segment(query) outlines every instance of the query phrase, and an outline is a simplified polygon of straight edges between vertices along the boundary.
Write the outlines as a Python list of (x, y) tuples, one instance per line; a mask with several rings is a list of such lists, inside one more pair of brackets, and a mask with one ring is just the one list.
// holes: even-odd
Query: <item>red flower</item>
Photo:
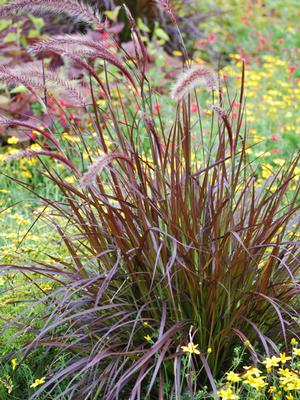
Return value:
[(107, 32), (104, 32), (100, 34), (101, 39), (105, 40), (109, 38), (109, 36)]
[(259, 37), (259, 41), (261, 45), (261, 46), (265, 46), (267, 43), (266, 39), (265, 39), (261, 37)]
[(296, 70), (296, 66), (290, 66), (289, 68), (289, 72), (292, 76)]
[(153, 110), (157, 112), (159, 111), (161, 106), (160, 105), (157, 101), (153, 106)]
[(197, 103), (196, 104), (195, 102), (191, 104), (191, 111), (194, 113), (198, 112), (198, 108)]
[(213, 42), (216, 38), (216, 34), (211, 34), (207, 37), (206, 42), (206, 43), (210, 43)]
[(279, 149), (273, 149), (270, 151), (274, 154), (279, 154), (280, 153)]
[(272, 134), (271, 136), (271, 140), (275, 142), (278, 142), (279, 140), (276, 135)]
[(104, 27), (103, 24), (99, 23), (95, 29), (101, 31), (105, 28)]

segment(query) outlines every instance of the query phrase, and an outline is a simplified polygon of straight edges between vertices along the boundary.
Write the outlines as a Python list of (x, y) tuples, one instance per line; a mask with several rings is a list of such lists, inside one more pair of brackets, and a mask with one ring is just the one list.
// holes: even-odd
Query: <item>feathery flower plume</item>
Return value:
[(2, 161), (7, 162), (8, 162), (23, 158), (31, 158), (35, 156), (36, 156), (36, 152), (32, 150), (24, 150), (17, 153), (9, 155)]
[(80, 186), (83, 188), (87, 188), (92, 186), (96, 179), (98, 175), (100, 175), (104, 168), (108, 166), (113, 161), (117, 159), (121, 159), (127, 162), (132, 165), (131, 161), (128, 156), (122, 153), (118, 153), (116, 152), (109, 154), (105, 154), (99, 158), (91, 165), (86, 173), (81, 177), (80, 182)]
[(166, 12), (169, 16), (171, 20), (174, 25), (177, 25), (177, 19), (176, 14), (173, 7), (171, 3), (171, 0), (157, 0), (157, 3), (162, 6), (165, 10)]
[[(125, 11), (126, 15), (132, 31), (134, 33), (135, 37), (137, 40), (143, 57), (143, 61), (141, 65), (143, 69), (147, 67), (148, 63), (148, 58), (146, 49), (139, 30), (131, 13), (129, 9), (126, 5), (127, 4), (123, 4), (123, 7)], [(136, 56), (136, 57), (139, 62), (139, 52), (136, 46), (135, 39), (133, 42), (134, 44)]]
[(45, 83), (47, 89), (53, 91), (54, 93), (62, 89), (66, 90), (71, 98), (77, 101), (80, 105), (85, 106), (88, 104), (88, 100), (78, 86), (78, 82), (75, 80), (69, 80), (64, 77), (59, 75), (52, 71), (47, 70), (43, 70), (40, 65), (36, 65), (35, 63), (26, 63), (25, 67), (23, 66), (23, 72), (26, 76), (30, 76), (35, 77), (40, 80), (43, 86), (43, 91), (45, 88)]
[(104, 60), (118, 68), (122, 72), (135, 88), (136, 88), (134, 80), (122, 61), (120, 61), (116, 55), (107, 49), (109, 42), (107, 41), (102, 41), (97, 43), (88, 38), (86, 38), (82, 35), (58, 35), (37, 43), (31, 47), (31, 53), (38, 54), (49, 51), (75, 59), (75, 57), (83, 57), (95, 59), (98, 58)]
[(209, 68), (199, 64), (195, 64), (180, 75), (172, 90), (171, 95), (172, 98), (179, 102), (197, 86), (202, 85), (208, 90), (214, 90), (217, 86), (217, 77), (215, 73)]
[(4, 160), (5, 161), (11, 161), (22, 158), (29, 158), (43, 156), (47, 156), (57, 160), (63, 163), (64, 164), (74, 172), (78, 175), (78, 171), (76, 167), (70, 160), (63, 156), (58, 153), (52, 151), (42, 150), (35, 151), (33, 150), (25, 150), (18, 153), (7, 156)]
[(46, 81), (46, 89), (55, 92), (59, 91), (59, 89), (65, 89), (72, 98), (77, 101), (80, 105), (84, 106), (88, 104), (88, 101), (83, 94), (78, 88), (76, 84), (71, 80), (66, 79), (51, 71), (44, 71), (39, 63), (34, 62), (30, 63), (27, 63), (21, 66), (16, 66), (12, 68), (8, 68), (4, 66), (0, 66), (0, 80), (19, 84), (21, 83), (37, 96), (36, 90), (44, 91)]
[(45, 112), (46, 108), (44, 103), (42, 99), (38, 94), (36, 91), (37, 88), (41, 89), (44, 88), (42, 84), (37, 82), (36, 77), (28, 76), (26, 78), (25, 74), (17, 70), (18, 69), (15, 70), (4, 65), (0, 65), (0, 81), (2, 81), (8, 83), (17, 84), (21, 84), (27, 88), (37, 99)]
[(30, 12), (36, 14), (51, 13), (56, 15), (65, 14), (71, 17), (76, 21), (81, 21), (90, 24), (101, 24), (101, 18), (99, 14), (92, 7), (88, 5), (75, 0), (15, 0), (0, 8), (0, 17), (10, 17), (16, 15), (24, 15)]
[(57, 46), (70, 46), (70, 49), (80, 49), (81, 46), (91, 48), (95, 50), (109, 52), (108, 48), (116, 46), (116, 42), (112, 39), (108, 39), (97, 41), (93, 40), (87, 36), (82, 34), (72, 34), (74, 35), (66, 34), (63, 35), (56, 35), (46, 39), (47, 40), (42, 40), (36, 43), (30, 47), (30, 51), (34, 53), (34, 54), (38, 54), (46, 50), (53, 48), (57, 48)]

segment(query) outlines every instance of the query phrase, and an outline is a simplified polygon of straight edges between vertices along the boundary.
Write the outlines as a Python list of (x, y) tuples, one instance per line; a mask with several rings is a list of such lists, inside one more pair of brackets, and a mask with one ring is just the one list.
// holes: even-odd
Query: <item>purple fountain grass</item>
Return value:
[[(44, 94), (46, 89), (49, 95), (50, 91), (59, 92), (59, 90), (64, 89), (72, 99), (82, 106), (85, 106), (90, 102), (85, 96), (75, 80), (69, 80), (52, 71), (44, 71), (40, 62), (33, 62), (31, 63), (26, 63), (25, 65), (12, 67), (1, 66), (0, 71), (0, 80), (15, 84), (22, 84), (31, 92), (43, 103), (41, 96)], [(42, 108), (45, 108), (44, 103)]]
[(13, 84), (21, 84), (27, 88), (33, 95), (38, 101), (41, 105), (44, 112), (46, 109), (44, 102), (37, 92), (36, 88), (37, 89), (43, 89), (43, 83), (39, 81), (34, 77), (30, 76), (26, 76), (17, 68), (16, 70), (9, 68), (4, 65), (0, 65), (0, 81)]
[(208, 90), (213, 90), (217, 88), (218, 81), (215, 72), (209, 68), (200, 64), (195, 64), (182, 73), (177, 79), (172, 89), (171, 97), (177, 101), (182, 100), (185, 96), (193, 91), (196, 87), (201, 85)]
[(114, 160), (123, 160), (132, 165), (132, 163), (129, 157), (124, 154), (120, 153), (113, 153), (109, 154), (105, 154), (101, 157), (96, 160), (89, 168), (87, 172), (81, 177), (80, 181), (80, 185), (82, 188), (86, 188), (90, 187), (95, 183), (96, 179), (101, 173), (105, 167), (109, 166)]
[[(60, 235), (68, 256), (39, 262), (39, 277), (32, 276), (33, 283), (43, 275), (52, 280), (49, 271), (55, 271), (55, 290), (44, 298), (45, 310), (38, 309), (39, 327), (33, 332), (34, 340), (24, 347), (25, 358), (36, 347), (51, 347), (71, 355), (64, 366), (57, 367), (49, 366), (45, 383), (36, 390), (32, 397), (51, 396), (61, 382), (63, 389), (56, 397), (97, 398), (105, 400), (154, 398), (191, 397), (205, 385), (210, 385), (213, 397), (219, 399), (214, 380), (222, 376), (232, 362), (234, 350), (246, 337), (253, 346), (249, 354), (245, 350), (245, 358), (254, 364), (259, 363), (262, 354), (278, 353), (278, 343), (288, 349), (288, 339), (299, 332), (299, 294), (300, 250), (292, 224), (298, 223), (300, 182), (295, 177), (299, 155), (267, 181), (262, 188), (257, 182), (257, 172), (247, 158), (246, 133), (241, 134), (244, 101), (240, 102), (237, 120), (232, 119), (232, 108), (225, 98), (208, 120), (207, 140), (200, 160), (197, 141), (191, 133), (203, 126), (200, 112), (196, 123), (191, 117), (191, 104), (184, 97), (200, 84), (211, 90), (218, 86), (215, 73), (203, 66), (194, 66), (179, 78), (172, 95), (177, 101), (171, 121), (152, 114), (156, 96), (144, 76), (146, 59), (132, 60), (142, 74), (127, 70), (137, 88), (136, 97), (118, 82), (118, 90), (126, 91), (125, 99), (118, 95), (113, 106), (110, 96), (105, 97), (109, 111), (109, 119), (97, 105), (96, 93), (105, 92), (106, 86), (93, 66), (76, 55), (76, 47), (86, 47), (82, 51), (113, 63), (117, 55), (79, 38), (62, 37), (36, 46), (37, 52), (47, 49), (66, 54), (85, 68), (91, 83), (92, 104), (87, 117), (97, 135), (97, 140), (81, 134), (80, 160), (71, 152), (42, 150), (35, 153), (48, 177), (61, 193), (60, 200), (36, 194), (55, 215), (44, 215)], [(41, 160), (44, 155), (69, 165), (82, 187), (66, 182), (56, 170)], [(184, 367), (182, 347), (192, 340), (200, 351), (199, 357), (191, 353), (189, 375)], [(10, 321), (9, 326), (29, 325), (24, 312)], [(37, 271), (36, 265), (23, 267), (26, 274)], [(69, 129), (76, 134), (81, 129), (70, 122)], [(136, 112), (136, 103), (142, 105), (142, 112)], [(197, 377), (191, 388), (190, 375)], [(241, 94), (245, 83), (243, 73), (241, 81)], [(140, 39), (133, 35), (137, 48)], [(22, 271), (22, 265), (10, 268)], [(114, 148), (111, 152), (108, 137)], [(27, 312), (32, 315), (32, 306)]]
[(171, 20), (174, 25), (177, 25), (177, 18), (176, 13), (173, 6), (172, 5), (171, 0), (156, 0), (157, 3), (163, 7), (166, 12), (169, 16)]
[(65, 14), (71, 17), (75, 20), (84, 22), (88, 24), (101, 24), (101, 18), (98, 12), (88, 5), (75, 0), (66, 0), (62, 1), (56, 0), (16, 0), (5, 5), (0, 7), (0, 17), (10, 17), (16, 15), (25, 15), (30, 12), (40, 14), (51, 13), (59, 15), (61, 14)]
[(97, 43), (88, 38), (85, 38), (81, 35), (58, 35), (37, 43), (31, 47), (31, 52), (38, 54), (48, 51), (67, 56), (71, 58), (78, 59), (78, 57), (84, 57), (90, 59), (101, 59), (117, 67), (122, 72), (135, 88), (136, 84), (131, 74), (123, 63), (112, 51), (107, 48), (110, 43), (113, 47), (116, 43), (109, 41), (105, 41)]
[(78, 171), (77, 167), (73, 164), (73, 162), (68, 159), (60, 154), (53, 151), (41, 150), (33, 151), (35, 150), (26, 150), (10, 155), (9, 155), (3, 160), (6, 161), (13, 161), (18, 159), (27, 158), (31, 158), (35, 157), (46, 156), (59, 161), (61, 162), (69, 168), (78, 175)]

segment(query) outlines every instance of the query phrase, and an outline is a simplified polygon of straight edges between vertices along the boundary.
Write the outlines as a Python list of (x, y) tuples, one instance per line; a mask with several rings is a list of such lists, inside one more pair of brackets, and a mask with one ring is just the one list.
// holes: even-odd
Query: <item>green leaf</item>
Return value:
[(40, 32), (38, 30), (34, 29), (30, 29), (28, 34), (28, 38), (36, 38), (40, 36)]
[(11, 26), (12, 22), (11, 20), (6, 20), (2, 19), (4, 20), (0, 20), (0, 31), (2, 31), (6, 29), (10, 26)]
[(34, 25), (35, 28), (39, 31), (44, 27), (45, 23), (43, 19), (43, 18), (32, 16), (34, 15), (29, 15), (30, 20), (31, 20)]
[(119, 12), (121, 8), (121, 6), (116, 6), (114, 10), (109, 11), (105, 11), (104, 13), (111, 21), (116, 22), (116, 21), (118, 17)]
[(18, 37), (18, 36), (16, 32), (10, 32), (4, 37), (3, 42), (4, 43), (8, 43), (17, 41)]
[(166, 41), (168, 41), (170, 39), (169, 36), (162, 28), (158, 27), (155, 29), (155, 33), (157, 37)]
[(10, 91), (11, 94), (22, 93), (26, 92), (29, 90), (23, 85), (19, 85), (17, 86), (11, 90)]
[(165, 64), (165, 59), (163, 55), (161, 54), (160, 54), (156, 57), (155, 61), (156, 65), (160, 67), (163, 67)]
[(24, 35), (22, 35), (20, 41), (21, 45), (24, 47), (26, 47), (28, 44), (27, 37)]
[(137, 25), (139, 29), (140, 30), (144, 32), (146, 32), (150, 33), (150, 31), (149, 27), (145, 24), (144, 23), (141, 18), (138, 18), (137, 23)]

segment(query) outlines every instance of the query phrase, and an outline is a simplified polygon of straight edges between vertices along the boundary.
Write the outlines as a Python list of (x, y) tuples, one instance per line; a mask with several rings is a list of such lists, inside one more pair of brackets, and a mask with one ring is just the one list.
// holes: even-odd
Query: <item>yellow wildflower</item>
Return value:
[(238, 395), (234, 393), (233, 389), (231, 387), (227, 387), (229, 388), (219, 390), (218, 393), (219, 396), (224, 400), (238, 400), (239, 398), (239, 396)]
[(300, 356), (300, 348), (294, 348), (293, 350), (293, 354), (297, 356)]
[(297, 342), (296, 338), (292, 338), (291, 340), (291, 344), (294, 346), (296, 346), (298, 344), (298, 340)]
[(21, 177), (26, 178), (32, 178), (32, 173), (27, 169), (25, 169), (20, 172)]
[(287, 400), (294, 400), (294, 396), (291, 394), (287, 394), (286, 397)]
[(35, 380), (30, 386), (30, 388), (34, 388), (45, 383), (45, 377), (43, 377), (39, 379), (35, 379)]
[(239, 374), (236, 373), (232, 371), (228, 372), (227, 373), (227, 381), (234, 383), (241, 381), (241, 379), (239, 375)]
[(284, 390), (289, 391), (294, 390), (296, 391), (300, 391), (300, 379), (298, 375), (294, 372), (288, 369), (289, 368), (283, 369), (279, 368), (280, 379), (279, 377), (280, 384)]
[(181, 51), (175, 50), (172, 52), (173, 55), (179, 57), (183, 55)]
[(145, 336), (144, 335), (144, 339), (149, 342), (152, 340), (150, 335), (149, 334)]
[(184, 352), (192, 354), (198, 354), (199, 356), (200, 352), (197, 348), (198, 346), (198, 344), (195, 345), (193, 342), (189, 342), (187, 346), (181, 346), (181, 348), (183, 351)]
[(74, 183), (76, 180), (77, 179), (73, 176), (69, 176), (65, 178), (65, 181), (70, 184)]
[(205, 63), (205, 62), (202, 58), (198, 57), (194, 60), (198, 63)]
[(266, 367), (267, 370), (269, 370), (273, 367), (277, 367), (278, 366), (280, 361), (281, 361), (281, 358), (274, 356), (270, 357), (272, 358), (266, 358), (265, 361), (262, 362)]
[(49, 283), (45, 282), (42, 282), (40, 285), (40, 286), (43, 291), (48, 291), (52, 289), (52, 287)]
[(290, 356), (286, 356), (286, 355), (285, 351), (284, 353), (280, 353), (280, 361), (283, 365), (284, 364), (288, 361), (292, 359), (291, 358)]
[(96, 101), (97, 105), (100, 105), (98, 106), (102, 107), (106, 105), (106, 100), (102, 99), (100, 99)]
[(12, 367), (13, 372), (16, 368), (18, 363), (17, 364), (17, 359), (15, 358), (14, 357), (11, 361)]
[(62, 139), (72, 143), (79, 143), (81, 141), (80, 137), (74, 136), (72, 135), (67, 132), (63, 132), (62, 135)]
[(208, 347), (207, 352), (208, 354), (212, 353), (212, 348), (210, 347)]
[(264, 388), (267, 384), (264, 380), (264, 378), (263, 377), (249, 376), (248, 377), (244, 382), (244, 383), (248, 384), (252, 387), (258, 390)]
[(246, 371), (243, 376), (243, 377), (247, 379), (248, 377), (253, 375), (257, 377), (259, 377), (261, 375), (261, 371), (258, 369), (254, 367), (250, 366), (246, 366), (244, 367), (243, 367)]
[(30, 148), (30, 149), (34, 151), (38, 151), (42, 150), (42, 147), (38, 144), (35, 143), (31, 145)]
[(19, 138), (18, 138), (14, 136), (10, 137), (9, 137), (7, 141), (8, 144), (13, 145), (19, 143)]
[(273, 162), (278, 165), (281, 166), (283, 166), (285, 164), (285, 160), (281, 159), (273, 159)]

